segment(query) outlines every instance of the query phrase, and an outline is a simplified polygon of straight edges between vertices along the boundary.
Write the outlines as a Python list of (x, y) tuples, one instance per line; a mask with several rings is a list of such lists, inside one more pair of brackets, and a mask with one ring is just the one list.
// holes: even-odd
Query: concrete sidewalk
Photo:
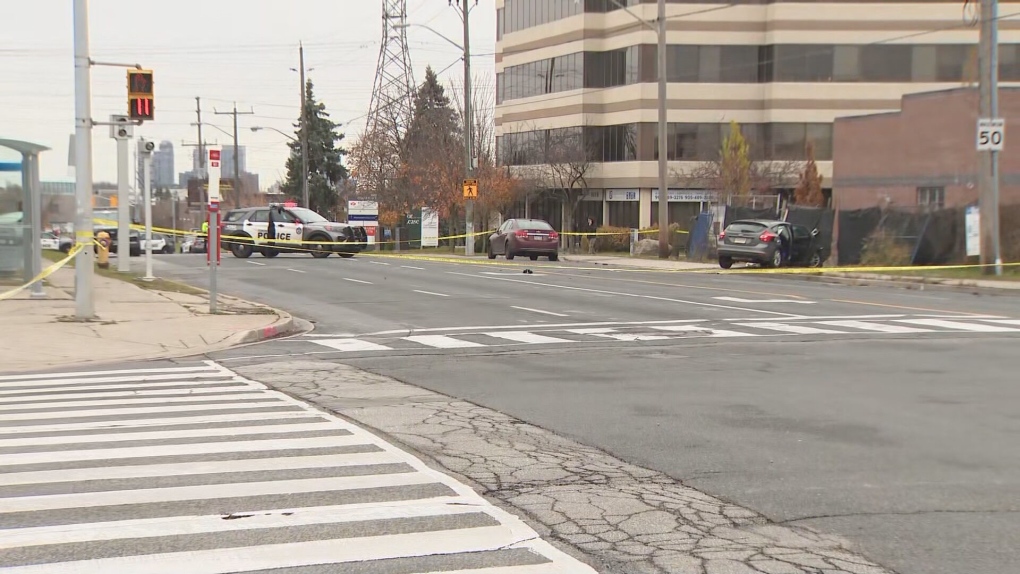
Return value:
[(48, 299), (31, 299), (27, 290), (11, 299), (0, 301), (0, 315), (4, 323), (0, 338), (0, 372), (18, 372), (110, 362), (167, 358), (204, 353), (294, 332), (296, 328), (293, 318), (284, 312), (229, 297), (220, 297), (220, 314), (208, 314), (208, 298), (202, 295), (144, 289), (126, 280), (94, 276), (96, 320), (88, 322), (74, 321), (74, 269), (64, 268), (49, 276), (45, 289)]

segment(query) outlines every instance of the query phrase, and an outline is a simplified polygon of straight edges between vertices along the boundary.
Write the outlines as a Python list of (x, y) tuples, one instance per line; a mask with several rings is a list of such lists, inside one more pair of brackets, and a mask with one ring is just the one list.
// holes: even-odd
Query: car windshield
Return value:
[(329, 220), (317, 213), (309, 209), (303, 208), (290, 208), (289, 211), (299, 218), (304, 223), (327, 223)]
[(766, 225), (756, 222), (733, 222), (726, 229), (726, 233), (759, 233), (765, 229), (766, 229)]
[(519, 229), (533, 230), (552, 231), (553, 229), (547, 222), (540, 220), (533, 220), (524, 219), (516, 221)]

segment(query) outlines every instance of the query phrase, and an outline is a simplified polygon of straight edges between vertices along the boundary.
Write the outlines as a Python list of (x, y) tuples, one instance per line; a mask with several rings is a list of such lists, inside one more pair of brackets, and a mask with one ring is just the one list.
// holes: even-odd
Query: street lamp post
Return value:
[[(398, 24), (394, 27), (400, 28), (415, 27), (424, 28), (443, 39), (463, 52), (464, 70), (464, 114), (463, 112), (465, 147), (465, 179), (472, 178), (474, 170), (472, 102), (471, 101), (472, 92), (471, 71), (470, 32), (469, 17), (471, 9), (470, 0), (458, 0), (458, 9), (463, 22), (464, 42), (463, 46), (448, 38), (439, 32), (425, 25), (404, 23)], [(473, 214), (474, 200), (468, 197), (465, 202), (465, 256), (474, 256), (474, 225)], [(479, 3), (475, 0), (475, 7)]]
[(300, 142), (301, 146), (302, 168), (302, 195), (303, 207), (311, 210), (309, 194), (309, 168), (308, 153), (306, 97), (307, 87), (305, 73), (314, 69), (305, 69), (303, 44), (299, 44), (299, 69), (291, 68), (291, 71), (298, 71), (300, 75), (301, 89), (301, 114), (300, 118), (301, 136)]
[(654, 26), (633, 12), (619, 0), (610, 0), (617, 6), (657, 33), (658, 103), (658, 183), (659, 190), (658, 213), (659, 236), (659, 258), (664, 259), (669, 258), (669, 220), (667, 180), (668, 168), (668, 155), (667, 90), (668, 85), (667, 74), (666, 13), (665, 5), (667, 0), (658, 0), (657, 20)]

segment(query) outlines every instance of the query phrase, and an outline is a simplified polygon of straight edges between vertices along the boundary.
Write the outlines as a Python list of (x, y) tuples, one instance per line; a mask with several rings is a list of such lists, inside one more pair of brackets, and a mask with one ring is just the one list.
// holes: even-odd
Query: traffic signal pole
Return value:
[(84, 246), (75, 264), (75, 318), (79, 320), (91, 320), (95, 315), (93, 286), (94, 270), (93, 258), (92, 193), (92, 132), (91, 97), (91, 61), (89, 43), (88, 12), (88, 0), (74, 0), (73, 10), (75, 84), (75, 150), (76, 198), (75, 236), (77, 244)]

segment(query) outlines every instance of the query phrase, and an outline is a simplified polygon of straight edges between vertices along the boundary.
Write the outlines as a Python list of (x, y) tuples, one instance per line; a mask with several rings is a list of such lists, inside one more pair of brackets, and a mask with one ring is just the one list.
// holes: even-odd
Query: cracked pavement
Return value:
[(662, 573), (745, 574), (886, 574), (889, 570), (857, 554), (846, 540), (801, 526), (776, 524), (758, 513), (697, 491), (662, 473), (635, 466), (610, 455), (500, 413), (346, 365), (325, 362), (288, 360), (235, 368), (236, 372), (376, 430), (413, 449), (442, 470), (461, 476), (485, 496), (532, 523), (549, 540), (589, 560), (600, 572), (627, 574)]

